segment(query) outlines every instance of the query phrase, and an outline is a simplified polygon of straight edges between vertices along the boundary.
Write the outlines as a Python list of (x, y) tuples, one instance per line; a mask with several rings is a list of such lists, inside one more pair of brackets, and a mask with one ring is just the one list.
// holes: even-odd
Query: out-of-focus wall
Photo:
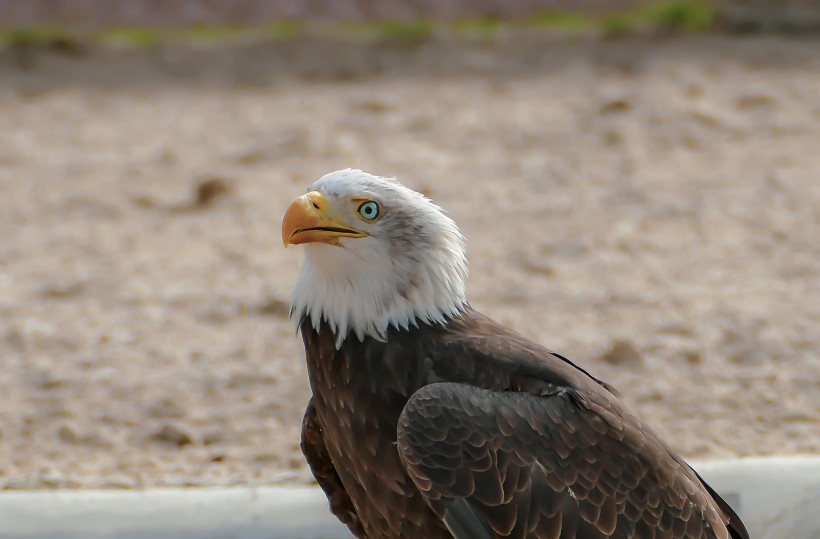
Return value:
[(820, 0), (720, 0), (717, 4), (720, 9), (721, 20), (725, 28), (737, 30), (760, 30), (764, 31), (781, 30), (820, 30)]
[[(49, 25), (80, 27), (123, 26), (187, 26), (199, 24), (263, 24), (278, 21), (364, 21), (418, 19), (448, 20), (462, 18), (511, 18), (526, 17), (552, 10), (588, 12), (615, 11), (639, 4), (652, 4), (654, 0), (0, 0), (0, 28)], [(713, 0), (722, 27), (731, 30), (795, 30), (820, 29), (820, 0)], [(656, 0), (664, 3), (675, 0)]]
[(52, 24), (91, 25), (177, 25), (231, 23), (263, 23), (281, 20), (318, 20), (357, 21), (411, 18), (445, 19), (487, 17), (509, 18), (530, 16), (537, 13), (552, 10), (590, 11), (619, 9), (635, 4), (635, 0), (341, 0), (0, 0), (0, 27)]

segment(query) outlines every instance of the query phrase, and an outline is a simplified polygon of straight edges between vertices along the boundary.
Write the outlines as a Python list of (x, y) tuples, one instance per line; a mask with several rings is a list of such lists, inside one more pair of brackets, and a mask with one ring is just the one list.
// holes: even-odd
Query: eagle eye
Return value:
[(358, 206), (357, 212), (362, 218), (368, 221), (373, 221), (379, 217), (380, 209), (378, 203), (371, 201), (367, 201)]

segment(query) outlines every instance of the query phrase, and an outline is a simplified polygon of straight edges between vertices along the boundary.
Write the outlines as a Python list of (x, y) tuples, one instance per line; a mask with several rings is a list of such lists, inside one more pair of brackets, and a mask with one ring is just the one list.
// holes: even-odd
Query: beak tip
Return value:
[(312, 207), (308, 207), (310, 203), (307, 195), (302, 195), (291, 202), (285, 212), (282, 223), (282, 241), (285, 248), (293, 244), (292, 240), (295, 232), (298, 228), (305, 226), (305, 222), (310, 220), (314, 217), (312, 214)]

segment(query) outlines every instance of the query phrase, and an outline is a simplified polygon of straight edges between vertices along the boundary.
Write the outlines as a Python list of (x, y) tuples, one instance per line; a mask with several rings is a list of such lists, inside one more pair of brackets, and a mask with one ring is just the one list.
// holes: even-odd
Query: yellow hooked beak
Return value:
[(338, 238), (343, 237), (361, 238), (368, 235), (367, 233), (353, 228), (339, 218), (332, 214), (329, 204), (321, 193), (313, 191), (299, 197), (290, 204), (285, 213), (282, 224), (282, 238), (284, 246), (311, 243), (324, 243), (337, 246), (341, 245)]

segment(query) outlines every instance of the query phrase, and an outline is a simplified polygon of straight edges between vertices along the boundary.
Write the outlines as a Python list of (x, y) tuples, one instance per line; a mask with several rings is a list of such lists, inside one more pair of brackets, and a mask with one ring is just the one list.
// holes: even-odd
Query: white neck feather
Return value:
[(305, 257), (292, 299), (291, 314), (298, 326), (306, 316), (310, 321), (317, 331), (322, 321), (326, 321), (336, 336), (337, 350), (351, 332), (361, 341), (367, 336), (384, 341), (388, 328), (407, 329), (420, 323), (445, 323), (448, 319), (461, 313), (467, 305), (466, 292), (467, 263), (462, 237), (452, 220), (442, 215), (444, 228), (438, 230), (435, 240), (423, 245), (402, 244), (399, 251), (395, 245), (387, 245), (374, 238), (343, 238), (343, 247), (320, 244), (305, 245)]

